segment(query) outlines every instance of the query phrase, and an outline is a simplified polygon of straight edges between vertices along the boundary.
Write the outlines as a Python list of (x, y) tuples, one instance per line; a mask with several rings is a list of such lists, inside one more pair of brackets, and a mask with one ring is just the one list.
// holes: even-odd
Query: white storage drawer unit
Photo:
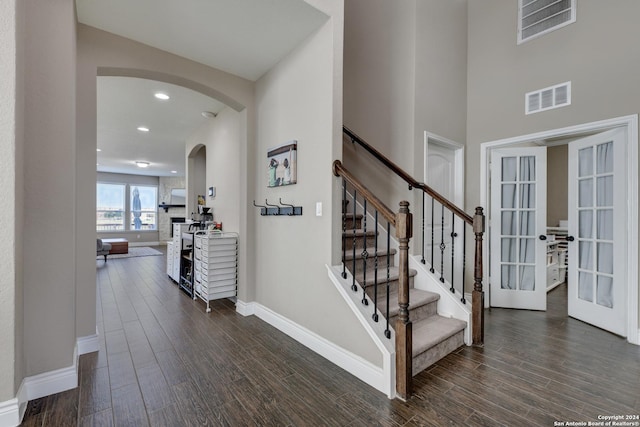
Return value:
[(221, 232), (199, 231), (195, 233), (194, 249), (194, 279), (195, 295), (207, 303), (207, 312), (210, 312), (209, 301), (222, 298), (235, 297), (237, 290), (237, 255), (238, 237), (237, 233)]

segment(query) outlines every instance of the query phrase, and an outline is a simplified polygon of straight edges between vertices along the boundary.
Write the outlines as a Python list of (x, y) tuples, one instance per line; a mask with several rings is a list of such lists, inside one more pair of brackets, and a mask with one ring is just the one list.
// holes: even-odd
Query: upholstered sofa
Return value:
[(105, 243), (100, 239), (98, 237), (97, 242), (97, 256), (103, 255), (104, 257), (105, 263), (107, 260), (107, 256), (109, 253), (111, 249), (111, 244), (107, 243)]

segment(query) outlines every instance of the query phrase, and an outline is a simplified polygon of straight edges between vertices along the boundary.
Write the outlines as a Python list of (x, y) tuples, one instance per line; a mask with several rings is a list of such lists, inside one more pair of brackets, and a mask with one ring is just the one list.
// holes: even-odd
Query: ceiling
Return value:
[[(76, 0), (78, 22), (104, 30), (230, 73), (254, 81), (270, 69), (326, 21), (327, 16), (301, 0), (169, 0)], [(98, 161), (97, 171), (161, 176), (184, 175), (185, 163), (184, 143), (191, 134), (208, 119), (201, 115), (202, 111), (219, 112), (225, 105), (191, 90), (165, 83), (125, 77), (98, 77), (97, 121)], [(172, 98), (161, 102), (152, 95), (158, 91), (166, 93)], [(150, 162), (150, 166), (144, 170), (135, 166), (136, 159)], [(147, 126), (151, 131), (144, 133), (136, 130), (138, 126)]]

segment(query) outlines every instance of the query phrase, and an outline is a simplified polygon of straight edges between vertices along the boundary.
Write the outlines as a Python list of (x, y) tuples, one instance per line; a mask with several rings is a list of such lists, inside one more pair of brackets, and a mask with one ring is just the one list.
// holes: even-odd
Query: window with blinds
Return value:
[(519, 0), (518, 33), (518, 44), (519, 44), (572, 23), (576, 21), (576, 0)]

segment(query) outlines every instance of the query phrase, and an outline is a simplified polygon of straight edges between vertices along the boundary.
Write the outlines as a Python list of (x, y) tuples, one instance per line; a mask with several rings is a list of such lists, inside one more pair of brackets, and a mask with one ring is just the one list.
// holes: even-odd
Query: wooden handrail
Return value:
[(338, 177), (341, 176), (350, 184), (366, 199), (375, 207), (378, 211), (392, 226), (396, 227), (396, 214), (389, 208), (368, 189), (355, 178), (342, 164), (338, 159), (333, 162), (333, 174)]
[(426, 193), (439, 203), (443, 205), (468, 224), (473, 226), (473, 218), (468, 214), (429, 186), (423, 183), (418, 182), (401, 168), (356, 134), (347, 127), (343, 125), (343, 132), (355, 143), (357, 143), (406, 182), (413, 188), (418, 188)]

